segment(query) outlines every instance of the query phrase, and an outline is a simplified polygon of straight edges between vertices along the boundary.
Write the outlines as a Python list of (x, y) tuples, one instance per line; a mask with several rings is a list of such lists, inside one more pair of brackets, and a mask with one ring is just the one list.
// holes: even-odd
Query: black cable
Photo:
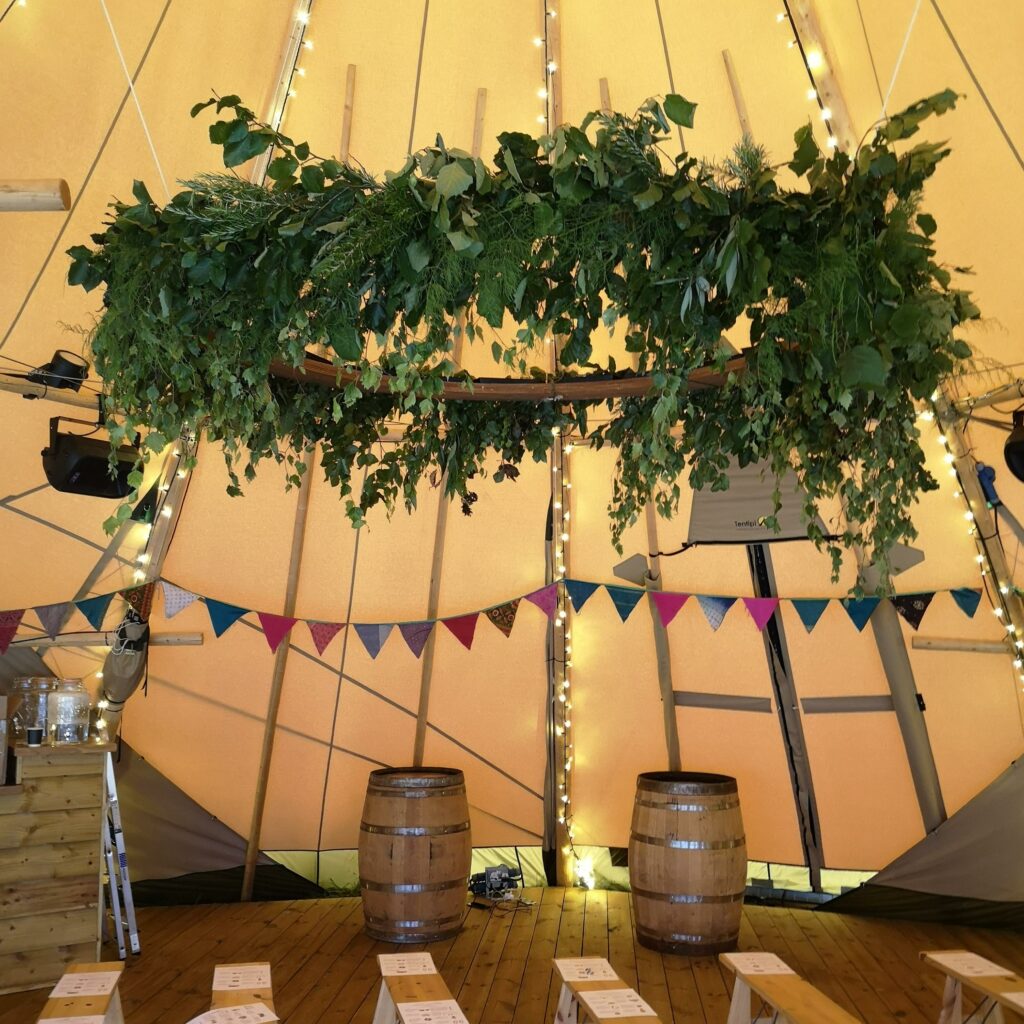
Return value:
[(873, 51), (868, 34), (861, 5), (861, 0), (856, 0), (856, 4), (865, 43), (869, 58), (874, 79), (879, 98), (881, 105), (885, 102), (879, 79)]
[(10, 0), (10, 1), (0, 16), (0, 24), (5, 19), (12, 9), (17, 3), (17, 0)]

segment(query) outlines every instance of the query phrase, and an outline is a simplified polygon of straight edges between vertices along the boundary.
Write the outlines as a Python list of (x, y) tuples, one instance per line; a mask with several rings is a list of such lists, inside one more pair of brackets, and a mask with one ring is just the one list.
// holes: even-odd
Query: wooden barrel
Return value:
[(442, 939), (460, 930), (465, 915), (472, 849), (464, 773), (451, 768), (387, 768), (370, 772), (360, 829), (358, 862), (366, 932), (373, 938), (391, 942), (427, 942)]
[(746, 847), (736, 779), (725, 775), (687, 772), (649, 772), (638, 776), (629, 850), (630, 883), (633, 892), (637, 937), (642, 945), (661, 951), (697, 956), (711, 955), (736, 948), (746, 880)]

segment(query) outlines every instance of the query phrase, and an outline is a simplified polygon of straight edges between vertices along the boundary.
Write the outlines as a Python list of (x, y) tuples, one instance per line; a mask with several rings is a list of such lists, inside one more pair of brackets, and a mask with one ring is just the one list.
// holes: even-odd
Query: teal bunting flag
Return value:
[(103, 621), (110, 604), (115, 594), (111, 593), (76, 601), (74, 602), (77, 607), (96, 631), (102, 630)]
[(605, 587), (621, 620), (625, 622), (644, 595), (645, 591), (641, 589), (630, 588), (606, 584)]
[(808, 633), (812, 632), (829, 603), (829, 599), (792, 599), (792, 604)]
[(248, 609), (207, 598), (206, 604), (209, 617), (216, 636), (220, 637), (236, 622), (251, 610)]
[(880, 602), (880, 597), (865, 597), (863, 598), (844, 598), (841, 602), (858, 631), (862, 631)]
[(599, 588), (599, 584), (585, 581), (566, 579), (564, 583), (574, 611), (578, 613), (582, 610), (587, 601)]
[(973, 618), (979, 606), (981, 599), (981, 593), (980, 589), (968, 588), (956, 588), (951, 591), (951, 595), (958, 606), (968, 617)]

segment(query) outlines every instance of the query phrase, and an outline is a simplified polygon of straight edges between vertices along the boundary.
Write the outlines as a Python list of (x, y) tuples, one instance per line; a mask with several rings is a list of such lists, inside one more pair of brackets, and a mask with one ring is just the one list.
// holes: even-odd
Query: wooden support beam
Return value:
[(340, 144), (339, 158), (342, 163), (348, 163), (350, 154), (350, 146), (356, 76), (356, 64), (348, 64), (346, 78), (346, 86)]
[[(79, 633), (60, 634), (53, 638), (46, 636), (22, 638), (15, 641), (11, 646), (22, 646), (34, 649), (112, 647), (115, 640), (115, 631), (91, 631)], [(204, 634), (200, 632), (185, 632), (183, 633), (159, 633), (151, 634), (148, 642), (150, 646), (202, 646), (204, 642)]]
[(548, 0), (541, 4), (542, 14), (546, 22), (544, 34), (547, 41), (548, 66), (547, 71), (548, 82), (547, 86), (550, 104), (550, 127), (552, 131), (564, 122), (561, 56), (561, 25), (562, 17), (561, 4), (554, 0)]
[(981, 394), (958, 399), (950, 403), (954, 410), (962, 415), (968, 415), (975, 410), (1002, 403), (1013, 402), (1019, 402), (1024, 399), (1024, 380), (1018, 379), (1011, 383), (990, 390)]
[(18, 376), (0, 372), (0, 392), (13, 394), (32, 399), (40, 399), (79, 409), (84, 409), (95, 413), (99, 413), (99, 396), (92, 391), (82, 391), (76, 392), (69, 389), (53, 389), (24, 379)]
[[(260, 760), (258, 765), (256, 789), (245, 858), (241, 900), (252, 900), (256, 865), (260, 849), (260, 841), (280, 704), (290, 645), (286, 637), (277, 648), (272, 673)], [(283, 615), (289, 617), (294, 616), (307, 522), (310, 485), (310, 469), (300, 479), (295, 513), (284, 604)]]
[(69, 211), (71, 203), (70, 190), (67, 182), (62, 179), (9, 179), (0, 181), (0, 212), (61, 211)]
[[(431, 621), (437, 618), (439, 606), (449, 508), (450, 503), (445, 494), (448, 473), (443, 473), (438, 489), (438, 506), (436, 512), (426, 618)], [(414, 738), (413, 765), (418, 767), (423, 765), (425, 756), (425, 745), (429, 716), (430, 695), (433, 673), (437, 626), (428, 637), (421, 656), (421, 675), (416, 727)], [(477, 92), (473, 126), (471, 155), (475, 157), (480, 155), (482, 146), (487, 90), (481, 87)], [(457, 366), (461, 363), (464, 331), (460, 329), (453, 344), (452, 359)], [(459, 328), (465, 327), (465, 317), (460, 315)]]
[(603, 113), (608, 114), (613, 112), (610, 96), (609, 83), (607, 78), (603, 77), (599, 79), (600, 108)]
[(745, 101), (730, 51), (726, 49), (722, 51), (722, 55), (733, 98), (736, 111), (743, 135), (753, 139), (753, 132)]
[(927, 650), (947, 652), (962, 652), (973, 653), (1007, 655), (1007, 645), (1005, 641), (986, 641), (967, 639), (928, 637), (914, 635), (911, 640), (911, 647), (916, 650)]

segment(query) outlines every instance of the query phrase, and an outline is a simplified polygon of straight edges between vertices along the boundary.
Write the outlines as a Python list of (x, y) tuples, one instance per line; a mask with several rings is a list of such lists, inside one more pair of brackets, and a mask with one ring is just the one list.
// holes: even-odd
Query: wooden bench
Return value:
[[(658, 1024), (659, 1019), (650, 1006), (616, 974), (607, 960), (601, 957), (580, 957), (576, 958), (556, 958), (552, 963), (562, 982), (555, 1018), (556, 1024), (602, 1024), (606, 1021), (614, 1021), (618, 1024)], [(600, 1001), (609, 998), (605, 993), (616, 993), (612, 998), (626, 1005), (634, 1004), (637, 1012), (624, 1018), (619, 1011), (609, 1017)]]
[(438, 972), (429, 953), (411, 952), (403, 954), (378, 954), (378, 962), (383, 978), (373, 1024), (419, 1024), (421, 1020), (441, 1024), (468, 1024), (467, 1019), (452, 996), (446, 984)]
[(780, 1024), (859, 1024), (858, 1020), (798, 975), (780, 958), (771, 953), (759, 952), (722, 953), (719, 958), (736, 976), (727, 1024), (751, 1024), (751, 994), (755, 993), (763, 1002), (777, 1011), (770, 1019)]
[[(963, 1024), (963, 986), (981, 993), (982, 1003), (973, 1013), (990, 1024), (1006, 1024), (1024, 1019), (1024, 979), (1012, 971), (966, 950), (923, 951), (920, 958), (943, 973), (946, 977), (943, 998), (937, 1024)], [(1008, 1016), (1003, 1010), (1011, 1011)]]
[(124, 1024), (120, 998), (117, 987), (124, 965), (120, 962), (71, 964), (50, 994), (39, 1018), (40, 1022), (71, 1018), (89, 1018), (107, 1024)]
[(263, 1005), (276, 1017), (276, 1011), (274, 1007), (270, 964), (266, 962), (222, 964), (215, 966), (211, 998), (211, 1011), (229, 1007)]

